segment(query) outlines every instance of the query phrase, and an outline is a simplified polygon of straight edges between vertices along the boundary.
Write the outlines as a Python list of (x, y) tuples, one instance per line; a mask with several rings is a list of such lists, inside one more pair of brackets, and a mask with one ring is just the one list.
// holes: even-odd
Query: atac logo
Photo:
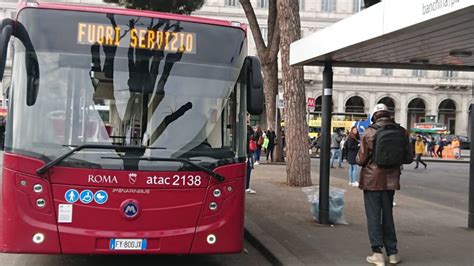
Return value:
[(128, 177), (130, 178), (128, 179), (130, 184), (134, 185), (136, 183), (137, 179), (137, 174), (135, 173), (129, 173)]
[(121, 205), (122, 214), (125, 219), (131, 220), (137, 218), (140, 212), (140, 207), (137, 201), (129, 199), (130, 200), (125, 200)]
[(106, 175), (89, 175), (88, 178), (88, 182), (91, 183), (103, 184), (104, 183), (113, 184), (117, 184), (118, 182), (116, 176)]

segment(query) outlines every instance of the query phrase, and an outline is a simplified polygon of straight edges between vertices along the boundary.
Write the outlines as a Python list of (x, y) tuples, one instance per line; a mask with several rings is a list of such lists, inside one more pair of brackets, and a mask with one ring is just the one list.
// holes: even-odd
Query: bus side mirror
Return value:
[(39, 87), (39, 66), (38, 61), (36, 57), (36, 54), (31, 53), (27, 53), (26, 57), (27, 75), (27, 99), (26, 97), (27, 106), (31, 106), (35, 104), (38, 95)]
[(260, 62), (257, 57), (249, 56), (246, 58), (247, 64), (247, 110), (250, 114), (255, 115), (260, 115), (263, 111), (263, 83), (261, 71), (261, 66)]
[(25, 47), (25, 55), (26, 75), (27, 73), (26, 82), (27, 87), (26, 100), (27, 106), (31, 106), (35, 104), (38, 95), (40, 78), (40, 73), (38, 60), (36, 52), (32, 44), (28, 33), (24, 27), (21, 23), (17, 23), (15, 29), (14, 36), (22, 42)]
[(9, 41), (12, 34), (13, 28), (13, 21), (7, 18), (3, 20), (2, 21), (0, 25), (0, 81), (4, 80), (3, 79), (4, 72), (6, 63), (8, 46)]

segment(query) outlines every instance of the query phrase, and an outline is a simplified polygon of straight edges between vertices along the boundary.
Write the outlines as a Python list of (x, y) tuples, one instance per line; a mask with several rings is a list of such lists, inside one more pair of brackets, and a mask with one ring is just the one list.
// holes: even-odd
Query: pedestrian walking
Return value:
[(256, 192), (256, 191), (251, 189), (250, 186), (250, 181), (251, 173), (254, 167), (254, 153), (257, 148), (256, 141), (255, 143), (254, 136), (254, 132), (250, 125), (247, 125), (247, 145), (246, 174), (246, 193), (253, 194), (257, 193)]
[(347, 161), (347, 150), (345, 146), (345, 144), (348, 138), (348, 133), (347, 135), (343, 135), (342, 139), (340, 143), (341, 157), (341, 162), (345, 161), (343, 160), (346, 159)]
[(451, 144), (453, 148), (454, 154), (455, 159), (461, 159), (461, 143), (458, 137), (457, 136), (452, 140)]
[(440, 139), (436, 153), (439, 158), (443, 158), (443, 152), (444, 148), (446, 145), (447, 140), (442, 138), (443, 139)]
[(350, 131), (348, 138), (345, 145), (345, 150), (347, 150), (347, 160), (349, 164), (349, 168), (348, 172), (349, 178), (349, 185), (354, 187), (358, 187), (359, 186), (358, 177), (358, 170), (359, 168), (356, 159), (360, 144), (360, 139), (357, 127), (353, 126)]
[(258, 125), (257, 124), (256, 129), (254, 135), (254, 140), (256, 141), (257, 145), (257, 149), (255, 152), (255, 161), (254, 165), (259, 165), (261, 151), (264, 140), (263, 136), (263, 132), (260, 126)]
[(334, 160), (337, 156), (338, 159), (339, 167), (342, 168), (342, 158), (340, 146), (340, 142), (342, 141), (343, 137), (339, 130), (337, 128), (333, 134), (332, 133), (331, 140), (331, 155), (330, 166), (331, 168), (335, 168), (334, 165)]
[(273, 153), (275, 146), (276, 135), (274, 129), (273, 131), (272, 127), (269, 127), (267, 130), (266, 135), (268, 139), (267, 153), (266, 156), (267, 162), (273, 162)]
[(377, 265), (385, 265), (385, 257), (381, 250), (384, 248), (390, 264), (396, 264), (400, 262), (397, 246), (397, 240), (393, 215), (393, 205), (395, 190), (400, 190), (400, 185), (401, 165), (413, 162), (412, 152), (408, 134), (406, 130), (395, 123), (390, 117), (387, 106), (383, 104), (377, 104), (374, 108), (372, 116), (372, 120), (373, 124), (366, 129), (361, 139), (360, 146), (356, 159), (357, 162), (362, 168), (360, 175), (359, 188), (363, 190), (369, 238), (373, 254), (366, 258), (367, 262)]
[(268, 154), (268, 149), (267, 151), (269, 141), (267, 135), (266, 137), (266, 133), (264, 131), (263, 133), (263, 141), (262, 148), (265, 154)]
[(416, 139), (415, 146), (416, 164), (415, 168), (413, 169), (418, 169), (419, 163), (420, 163), (425, 166), (424, 167), (426, 170), (427, 165), (421, 158), (423, 154), (425, 146), (425, 144), (423, 140), (419, 134)]
[(436, 146), (436, 142), (434, 138), (432, 137), (434, 136), (430, 136), (428, 139), (428, 150), (431, 158), (432, 157), (436, 157), (435, 146)]
[(319, 153), (321, 141), (321, 135), (322, 134), (318, 133), (315, 141), (316, 153), (317, 156)]

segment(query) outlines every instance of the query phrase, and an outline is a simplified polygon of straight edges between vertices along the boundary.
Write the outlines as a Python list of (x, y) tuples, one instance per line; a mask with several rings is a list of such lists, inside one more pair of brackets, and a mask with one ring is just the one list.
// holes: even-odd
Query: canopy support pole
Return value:
[(330, 173), (330, 152), (331, 134), (330, 130), (331, 126), (332, 106), (333, 76), (332, 63), (326, 61), (323, 76), (322, 110), (321, 137), (320, 175), (319, 213), (319, 222), (322, 224), (329, 224), (329, 203)]

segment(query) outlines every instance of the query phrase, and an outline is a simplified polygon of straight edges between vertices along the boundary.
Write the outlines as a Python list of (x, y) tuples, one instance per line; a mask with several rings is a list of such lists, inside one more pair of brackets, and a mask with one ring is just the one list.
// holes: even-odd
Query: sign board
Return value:
[[(354, 121), (348, 121), (332, 120), (331, 123), (331, 127), (336, 127), (351, 128), (354, 123)], [(309, 128), (310, 127), (321, 127), (322, 122), (321, 121), (320, 119), (312, 119), (308, 121)]]
[(316, 100), (317, 99), (308, 97), (307, 100), (307, 107), (310, 112), (313, 112), (315, 109), (316, 104)]
[(277, 108), (283, 109), (284, 108), (284, 104), (283, 93), (278, 93), (277, 98)]
[(447, 126), (442, 124), (423, 123), (415, 123), (414, 128), (417, 129), (426, 130), (441, 131), (445, 131), (447, 130)]

